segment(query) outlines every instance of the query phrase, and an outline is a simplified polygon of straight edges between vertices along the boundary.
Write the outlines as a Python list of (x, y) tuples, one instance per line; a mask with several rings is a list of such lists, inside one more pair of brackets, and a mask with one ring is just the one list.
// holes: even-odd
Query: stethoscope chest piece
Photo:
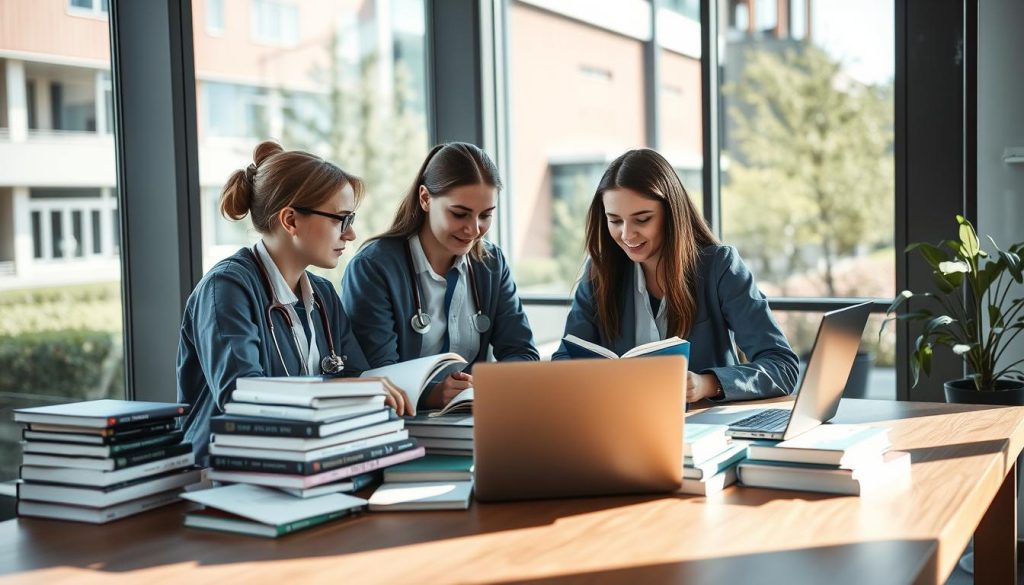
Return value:
[(413, 330), (418, 334), (424, 335), (431, 330), (431, 316), (418, 309), (412, 317), (410, 322)]
[(335, 354), (333, 352), (328, 355), (324, 356), (321, 361), (321, 368), (324, 373), (332, 375), (341, 373), (344, 368), (344, 361), (342, 357)]
[(480, 333), (483, 333), (489, 330), (491, 326), (491, 319), (486, 315), (481, 312), (474, 314), (472, 318), (475, 330)]

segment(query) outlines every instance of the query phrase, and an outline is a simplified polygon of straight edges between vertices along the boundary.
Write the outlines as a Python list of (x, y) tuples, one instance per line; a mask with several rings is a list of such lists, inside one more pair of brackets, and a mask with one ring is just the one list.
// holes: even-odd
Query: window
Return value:
[[(356, 232), (361, 239), (348, 249), (354, 251), (365, 238), (383, 231), (390, 224), (399, 199), (413, 179), (428, 149), (426, 102), (425, 29), (424, 0), (398, 0), (353, 4), (342, 0), (313, 3), (257, 0), (252, 3), (253, 39), (226, 36), (215, 40), (199, 32), (194, 39), (202, 216), (203, 259), (204, 269), (259, 238), (248, 219), (232, 223), (219, 215), (219, 197), (227, 176), (250, 163), (253, 149), (262, 139), (276, 139), (287, 149), (303, 149), (324, 157), (365, 180), (367, 195), (359, 211)], [(281, 38), (298, 38), (298, 22), (304, 22), (303, 43), (282, 47)], [(346, 253), (339, 268), (325, 275), (338, 286), (344, 263), (351, 257)], [(193, 0), (195, 18), (202, 18), (196, 5), (207, 0)], [(192, 27), (201, 31), (201, 20)]]
[(207, 34), (214, 36), (224, 35), (225, 27), (224, 0), (206, 0), (205, 6), (206, 22), (206, 30)]
[[(0, 53), (19, 56), (0, 60), (4, 97), (0, 102), (9, 131), (0, 133), (0, 160), (18, 160), (17, 169), (0, 163), (0, 251), (0, 407), (7, 415), (0, 418), (0, 482), (18, 476), (20, 426), (12, 423), (10, 410), (86, 399), (125, 398), (121, 288), (117, 229), (120, 219), (116, 198), (116, 158), (113, 140), (99, 132), (110, 132), (115, 121), (109, 103), (109, 34), (106, 23), (78, 17), (84, 14), (106, 16), (107, 2), (74, 0), (58, 5), (55, 14), (41, 2), (25, 2), (4, 25), (25, 33), (0, 37)], [(25, 37), (33, 40), (30, 48), (20, 44)], [(86, 63), (90, 66), (72, 66), (68, 63)]]
[[(851, 297), (891, 298), (895, 295), (894, 202), (895, 185), (893, 152), (894, 0), (853, 3), (831, 0), (811, 2), (790, 2), (780, 11), (775, 0), (754, 0), (752, 32), (738, 29), (721, 41), (721, 221), (724, 241), (737, 247), (768, 297), (846, 298)], [(864, 344), (876, 354), (879, 367), (892, 367), (891, 351), (878, 341), (878, 323), (873, 320)], [(811, 345), (818, 317), (805, 316), (814, 327), (795, 327), (787, 332), (795, 348)], [(737, 15), (744, 3), (732, 3)], [(886, 32), (888, 40), (878, 38), (880, 31)], [(791, 314), (790, 320), (806, 318)]]
[(292, 46), (299, 43), (299, 6), (282, 0), (253, 0), (251, 4), (251, 37), (254, 42), (273, 45)]

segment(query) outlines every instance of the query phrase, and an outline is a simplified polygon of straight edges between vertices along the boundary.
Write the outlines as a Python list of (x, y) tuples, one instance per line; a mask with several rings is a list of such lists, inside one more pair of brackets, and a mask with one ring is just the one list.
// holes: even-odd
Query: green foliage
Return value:
[(802, 252), (809, 247), (817, 248), (824, 263), (821, 293), (829, 296), (862, 294), (855, 290), (838, 290), (834, 272), (837, 259), (856, 254), (861, 248), (874, 249), (890, 244), (893, 232), (892, 197), (894, 180), (892, 87), (862, 86), (842, 75), (841, 65), (814, 45), (803, 45), (776, 55), (759, 48), (746, 51), (747, 63), (740, 81), (725, 86), (723, 92), (731, 102), (729, 114), (736, 125), (732, 134), (723, 199), (726, 240), (739, 246), (764, 279), (782, 281), (786, 275), (797, 274), (817, 268), (806, 264)]
[(121, 297), (120, 283), (116, 282), (101, 283), (0, 292), (0, 336), (16, 336), (26, 332), (58, 331), (77, 329), (100, 331), (119, 335), (122, 330)]
[(123, 355), (120, 335), (105, 331), (81, 330), (65, 330), (26, 333), (0, 336), (0, 392), (57, 396), (81, 400), (111, 397), (123, 397), (125, 393)]
[[(1018, 367), (1024, 360), (1019, 359), (999, 368), (998, 363), (1011, 343), (1024, 329), (1024, 298), (1010, 298), (1014, 284), (1024, 283), (1023, 243), (1014, 244), (1004, 251), (989, 237), (996, 255), (989, 255), (981, 246), (973, 225), (963, 217), (957, 215), (959, 240), (947, 240), (939, 244), (915, 243), (906, 248), (907, 253), (917, 251), (932, 270), (938, 294), (904, 291), (898, 295), (888, 310), (890, 317), (883, 324), (879, 335), (889, 320), (925, 321), (926, 325), (916, 341), (911, 363), (915, 387), (922, 371), (929, 374), (935, 343), (946, 346), (966, 360), (978, 391), (994, 391), (996, 381), (1003, 378), (1024, 381), (1024, 372)], [(909, 310), (907, 306), (914, 298), (929, 308)]]

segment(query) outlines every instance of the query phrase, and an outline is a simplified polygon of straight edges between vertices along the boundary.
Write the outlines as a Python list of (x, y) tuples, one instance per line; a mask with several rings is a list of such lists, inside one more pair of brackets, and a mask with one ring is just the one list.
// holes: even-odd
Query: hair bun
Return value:
[[(254, 164), (250, 166), (258, 167), (266, 160), (272, 156), (285, 152), (281, 145), (273, 141), (265, 141), (258, 144), (255, 148), (253, 154), (253, 158)], [(254, 168), (253, 172), (255, 175), (255, 168)]]

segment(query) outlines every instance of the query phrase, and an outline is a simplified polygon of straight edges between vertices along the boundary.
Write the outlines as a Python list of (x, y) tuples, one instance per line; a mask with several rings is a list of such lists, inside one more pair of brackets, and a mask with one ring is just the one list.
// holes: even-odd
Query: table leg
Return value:
[(1015, 585), (1017, 581), (1017, 494), (1016, 465), (1009, 471), (975, 531), (974, 546), (974, 569), (975, 583)]

